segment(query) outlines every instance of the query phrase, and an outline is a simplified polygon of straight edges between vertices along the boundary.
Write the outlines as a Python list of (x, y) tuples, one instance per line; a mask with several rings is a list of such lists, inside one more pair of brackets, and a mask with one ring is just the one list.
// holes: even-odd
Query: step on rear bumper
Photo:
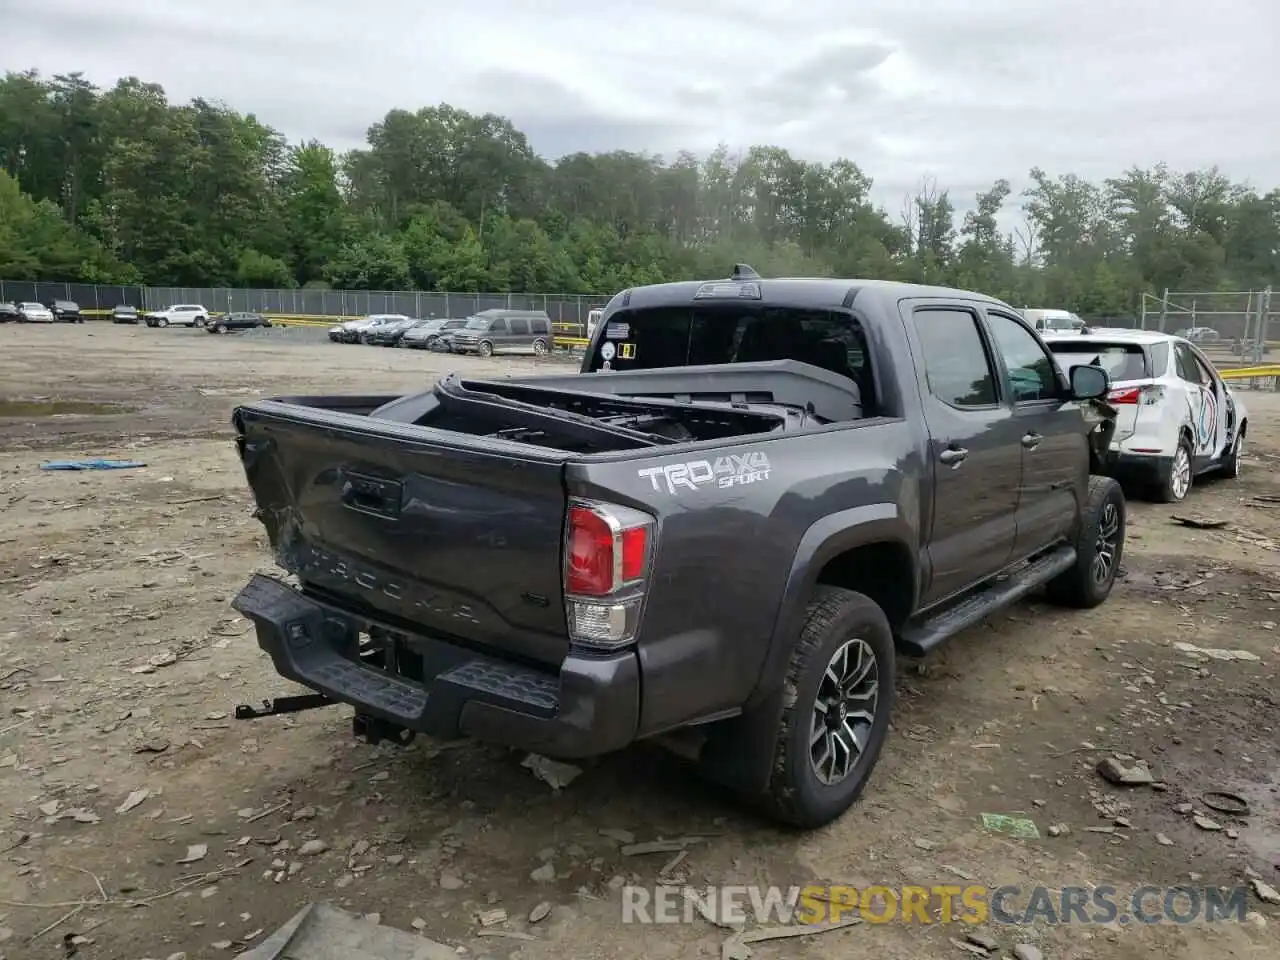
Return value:
[(405, 635), (406, 646), (421, 659), (423, 681), (357, 661), (352, 654), (359, 633), (376, 624), (313, 599), (270, 577), (255, 574), (232, 601), (232, 606), (255, 624), (259, 646), (270, 656), (277, 672), (334, 700), (353, 705), (356, 710), (416, 732), (445, 739), (467, 736), (563, 759), (583, 758), (620, 750), (635, 738), (639, 717), (639, 672), (635, 654), (591, 655), (569, 654), (556, 674), (497, 659), (433, 637)]

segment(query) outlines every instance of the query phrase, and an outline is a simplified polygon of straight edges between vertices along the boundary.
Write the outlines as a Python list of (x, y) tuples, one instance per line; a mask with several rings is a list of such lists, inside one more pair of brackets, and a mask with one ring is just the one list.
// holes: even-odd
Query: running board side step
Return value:
[(966, 595), (958, 601), (929, 616), (908, 622), (899, 635), (897, 645), (900, 651), (910, 657), (923, 657), (956, 634), (977, 623), (990, 614), (1015, 602), (1073, 566), (1078, 558), (1075, 547), (1064, 545)]

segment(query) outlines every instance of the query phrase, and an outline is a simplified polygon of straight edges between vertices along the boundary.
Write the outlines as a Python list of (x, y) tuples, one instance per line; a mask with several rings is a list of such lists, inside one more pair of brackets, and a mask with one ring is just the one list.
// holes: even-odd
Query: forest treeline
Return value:
[(746, 260), (766, 275), (841, 275), (925, 281), (979, 290), (1018, 305), (1061, 305), (1092, 316), (1135, 311), (1143, 291), (1257, 289), (1280, 279), (1280, 192), (1233, 182), (1217, 170), (1128, 169), (1100, 183), (1033, 168), (1021, 194), (1002, 179), (975, 197), (958, 198), (928, 178), (894, 210), (870, 201), (871, 178), (851, 159), (811, 163), (773, 146), (662, 158), (623, 151), (542, 159), (510, 120), (444, 105), (392, 111), (369, 128), (365, 147), (342, 154), (316, 141), (294, 144), (255, 117), (207, 100), (171, 104), (161, 86), (129, 77), (102, 91), (77, 73), (47, 77), (32, 71), (7, 74), (0, 83), (0, 278), (172, 286), (311, 287), (512, 292), (607, 293), (647, 282), (724, 275), (731, 263)]

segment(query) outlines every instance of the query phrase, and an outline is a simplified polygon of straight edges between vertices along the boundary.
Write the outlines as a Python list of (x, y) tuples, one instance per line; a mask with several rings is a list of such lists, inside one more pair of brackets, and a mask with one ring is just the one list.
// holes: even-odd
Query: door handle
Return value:
[(1033, 449), (1039, 445), (1043, 437), (1037, 433), (1029, 432), (1022, 437), (1021, 442), (1023, 447), (1029, 449)]
[(966, 448), (947, 448), (942, 451), (939, 456), (940, 461), (944, 464), (953, 466), (957, 466), (967, 458), (968, 452)]

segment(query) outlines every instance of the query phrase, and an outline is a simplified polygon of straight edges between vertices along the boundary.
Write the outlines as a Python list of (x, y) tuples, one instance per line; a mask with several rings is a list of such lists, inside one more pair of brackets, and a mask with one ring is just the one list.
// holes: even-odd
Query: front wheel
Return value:
[(479, 356), (487, 358), (493, 356), (493, 345), (487, 341), (481, 341), (477, 347), (477, 352)]
[(204, 317), (196, 316), (192, 322), (192, 326), (196, 328), (200, 328), (204, 327), (207, 321)]
[(169, 322), (167, 318), (160, 318), (157, 322), (157, 326), (161, 328), (167, 328)]
[(211, 334), (220, 334), (226, 332), (226, 327), (220, 323), (216, 323), (207, 328)]
[(839, 817), (858, 799), (874, 768), (888, 732), (894, 690), (895, 650), (891, 629), (883, 610), (865, 595), (838, 587), (819, 586), (814, 591), (784, 679), (784, 712), (775, 736), (774, 766), (764, 803), (770, 814), (782, 822), (805, 828), (817, 828)]
[(1085, 610), (1100, 605), (1110, 594), (1122, 559), (1125, 534), (1127, 504), (1120, 484), (1110, 477), (1091, 476), (1086, 500), (1083, 506), (1081, 527), (1075, 542), (1076, 564), (1047, 583), (1047, 596), (1052, 602)]

